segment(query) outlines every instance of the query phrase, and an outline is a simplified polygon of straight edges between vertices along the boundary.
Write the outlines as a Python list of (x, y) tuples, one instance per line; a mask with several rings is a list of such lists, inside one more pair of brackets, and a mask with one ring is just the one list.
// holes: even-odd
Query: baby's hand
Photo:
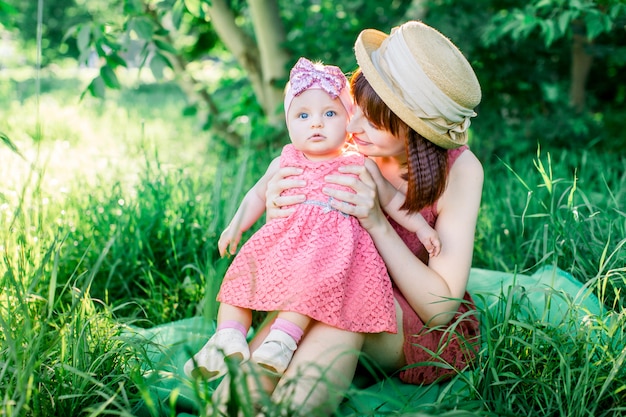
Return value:
[(233, 255), (235, 254), (241, 237), (241, 233), (235, 228), (228, 226), (222, 233), (218, 242), (219, 253), (221, 257)]
[(428, 253), (430, 257), (435, 257), (440, 253), (441, 249), (441, 242), (439, 238), (438, 234), (436, 230), (430, 227), (422, 227), (417, 231), (417, 235), (420, 241)]

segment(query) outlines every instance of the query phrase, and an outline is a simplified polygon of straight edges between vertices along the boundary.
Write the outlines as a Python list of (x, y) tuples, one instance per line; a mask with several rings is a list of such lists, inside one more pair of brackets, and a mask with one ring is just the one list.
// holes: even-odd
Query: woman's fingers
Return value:
[(266, 214), (267, 220), (289, 216), (296, 210), (290, 206), (303, 202), (306, 198), (305, 194), (289, 195), (281, 195), (285, 190), (303, 187), (306, 185), (306, 181), (293, 177), (302, 173), (302, 169), (294, 167), (283, 167), (278, 170), (276, 174), (272, 177), (268, 183), (266, 191)]
[(334, 199), (330, 205), (336, 209), (359, 218), (367, 217), (377, 205), (377, 191), (375, 183), (370, 174), (364, 166), (351, 166), (342, 167), (341, 172), (354, 175), (330, 175), (324, 178), (330, 184), (335, 184), (344, 186), (349, 188), (353, 191), (345, 190), (340, 190), (331, 186), (324, 187), (322, 191)]
[(304, 201), (305, 197), (304, 195), (294, 195), (284, 196), (280, 195), (273, 198), (270, 203), (273, 208), (285, 208), (288, 206), (300, 203)]
[(369, 188), (375, 188), (376, 186), (375, 182), (371, 174), (365, 165), (349, 165), (345, 166), (339, 167), (339, 171), (343, 173), (357, 175), (362, 182)]
[(355, 193), (333, 189), (333, 197), (338, 198), (344, 201), (356, 203), (360, 196), (369, 199), (374, 199), (377, 195), (375, 182), (370, 174), (364, 166), (357, 166), (351, 165), (341, 167), (340, 170), (343, 173), (356, 175), (356, 177), (352, 175), (333, 174), (325, 177), (326, 182), (345, 186), (353, 190)]

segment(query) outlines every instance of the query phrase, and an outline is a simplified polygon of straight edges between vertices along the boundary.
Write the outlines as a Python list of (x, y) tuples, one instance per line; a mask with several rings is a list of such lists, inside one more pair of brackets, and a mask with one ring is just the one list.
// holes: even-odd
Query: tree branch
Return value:
[[(229, 124), (220, 119), (220, 110), (213, 98), (206, 89), (204, 85), (195, 78), (188, 69), (188, 62), (181, 53), (176, 54), (166, 51), (161, 50), (162, 53), (167, 55), (171, 64), (176, 78), (179, 82), (181, 88), (185, 94), (192, 102), (199, 101), (203, 103), (207, 106), (207, 111), (204, 116), (205, 120), (212, 119), (209, 125), (209, 131), (214, 134), (224, 139), (227, 144), (233, 147), (239, 147), (243, 142), (243, 138), (230, 128)], [(174, 43), (170, 31), (164, 28), (156, 10), (152, 7), (146, 6), (146, 13), (162, 31), (165, 35), (163, 37), (168, 44), (173, 45)]]

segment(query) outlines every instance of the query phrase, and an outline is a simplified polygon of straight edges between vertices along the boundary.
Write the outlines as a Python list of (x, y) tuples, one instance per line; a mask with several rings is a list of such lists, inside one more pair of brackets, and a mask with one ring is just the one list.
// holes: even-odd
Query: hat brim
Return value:
[[(442, 134), (434, 130), (405, 105), (401, 99), (393, 91), (380, 75), (371, 58), (372, 53), (379, 48), (384, 41), (390, 35), (374, 29), (365, 29), (359, 35), (354, 45), (356, 60), (363, 74), (374, 90), (388, 107), (403, 121), (426, 139), (437, 145), (447, 149), (456, 148), (467, 143), (467, 134), (462, 135), (462, 142), (453, 140), (451, 136)], [(424, 30), (435, 30), (426, 25), (420, 24)]]

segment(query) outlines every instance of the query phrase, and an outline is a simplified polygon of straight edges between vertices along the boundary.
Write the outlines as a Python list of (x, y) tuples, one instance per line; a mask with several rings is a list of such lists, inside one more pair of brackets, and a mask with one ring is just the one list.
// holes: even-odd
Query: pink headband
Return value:
[(347, 79), (343, 73), (338, 67), (334, 66), (318, 64), (314, 64), (306, 58), (301, 57), (292, 69), (290, 73), (290, 79), (287, 85), (284, 102), (285, 115), (286, 115), (293, 99), (308, 89), (322, 89), (334, 99), (338, 97), (350, 115), (352, 115), (352, 99), (349, 91)]

